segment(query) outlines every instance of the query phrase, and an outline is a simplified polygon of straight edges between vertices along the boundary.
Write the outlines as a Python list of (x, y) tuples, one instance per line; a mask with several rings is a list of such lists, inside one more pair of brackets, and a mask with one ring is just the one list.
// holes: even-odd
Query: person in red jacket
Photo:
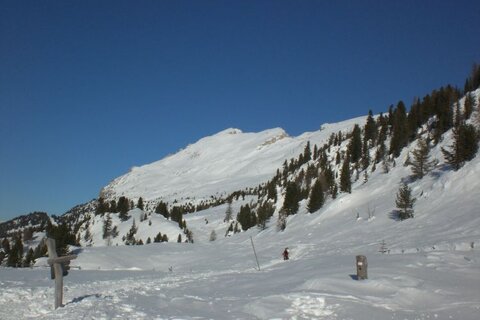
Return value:
[(285, 249), (283, 253), (283, 256), (284, 260), (289, 260), (289, 254), (288, 247), (286, 248)]

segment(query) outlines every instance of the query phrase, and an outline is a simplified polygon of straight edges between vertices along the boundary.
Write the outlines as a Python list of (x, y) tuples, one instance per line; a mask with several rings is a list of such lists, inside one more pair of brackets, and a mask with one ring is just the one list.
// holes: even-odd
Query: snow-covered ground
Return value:
[[(285, 262), (279, 257), (286, 239), (276, 244), (256, 244), (261, 270), (255, 270), (256, 264), (249, 239), (221, 244), (155, 244), (139, 247), (92, 248), (82, 252), (76, 264), (84, 266), (81, 270), (72, 270), (65, 280), (65, 307), (53, 310), (53, 284), (47, 268), (23, 269), (4, 269), (0, 271), (0, 319), (260, 319), (477, 319), (480, 312), (480, 255), (478, 250), (456, 251), (436, 251), (401, 254), (381, 254), (375, 251), (359, 252), (348, 251), (341, 254), (326, 254), (324, 248), (309, 241), (298, 241), (290, 244), (291, 260)], [(356, 253), (366, 253), (369, 265), (369, 280), (355, 281), (355, 257)], [(305, 240), (312, 238), (306, 235)]]

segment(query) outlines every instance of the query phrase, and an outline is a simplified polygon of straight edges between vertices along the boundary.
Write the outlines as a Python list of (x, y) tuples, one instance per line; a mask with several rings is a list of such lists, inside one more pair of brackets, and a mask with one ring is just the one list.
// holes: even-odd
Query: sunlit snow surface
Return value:
[[(297, 242), (291, 244), (292, 259), (285, 262), (280, 259), (282, 241), (278, 245), (258, 246), (261, 271), (253, 269), (256, 265), (249, 241), (221, 245), (214, 244), (192, 245), (157, 244), (140, 247), (118, 247), (106, 253), (106, 248), (91, 249), (81, 261), (97, 261), (100, 270), (73, 270), (65, 280), (65, 307), (53, 311), (53, 281), (49, 279), (49, 270), (42, 268), (23, 270), (0, 270), (0, 319), (257, 319), (479, 319), (480, 257), (478, 251), (446, 251), (383, 255), (373, 252), (367, 253), (369, 261), (369, 280), (355, 281), (354, 252), (347, 252), (343, 255), (324, 253), (324, 248)], [(145, 260), (136, 266), (144, 270), (108, 270), (102, 268), (113, 258), (124, 257), (127, 269), (136, 264), (130, 260)], [(172, 264), (172, 271), (167, 270)]]

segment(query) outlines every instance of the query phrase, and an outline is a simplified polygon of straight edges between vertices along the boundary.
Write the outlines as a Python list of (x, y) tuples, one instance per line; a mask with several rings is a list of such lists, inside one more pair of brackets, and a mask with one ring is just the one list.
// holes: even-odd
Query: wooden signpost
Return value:
[(49, 258), (47, 261), (49, 265), (53, 268), (53, 272), (55, 281), (55, 309), (63, 306), (63, 282), (64, 270), (63, 266), (71, 260), (76, 259), (78, 255), (71, 255), (58, 257), (56, 250), (55, 240), (47, 237), (46, 242), (48, 250)]

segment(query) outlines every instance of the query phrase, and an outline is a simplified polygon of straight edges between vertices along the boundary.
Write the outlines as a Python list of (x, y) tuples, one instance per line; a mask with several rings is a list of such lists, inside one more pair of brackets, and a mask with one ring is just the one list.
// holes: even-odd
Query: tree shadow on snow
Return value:
[(72, 249), (71, 254), (75, 254), (76, 255), (80, 254), (83, 250), (82, 248), (77, 248), (73, 250)]
[(348, 276), (350, 276), (352, 280), (358, 280), (358, 276), (355, 274), (351, 274)]
[(72, 303), (78, 303), (84, 300), (84, 299), (93, 298), (113, 298), (113, 296), (105, 296), (101, 294), (88, 294), (90, 295), (86, 295), (78, 297), (73, 299), (69, 302), (64, 305), (74, 304)]
[(392, 210), (389, 214), (389, 218), (396, 221), (401, 221), (400, 216), (400, 211), (398, 210)]

